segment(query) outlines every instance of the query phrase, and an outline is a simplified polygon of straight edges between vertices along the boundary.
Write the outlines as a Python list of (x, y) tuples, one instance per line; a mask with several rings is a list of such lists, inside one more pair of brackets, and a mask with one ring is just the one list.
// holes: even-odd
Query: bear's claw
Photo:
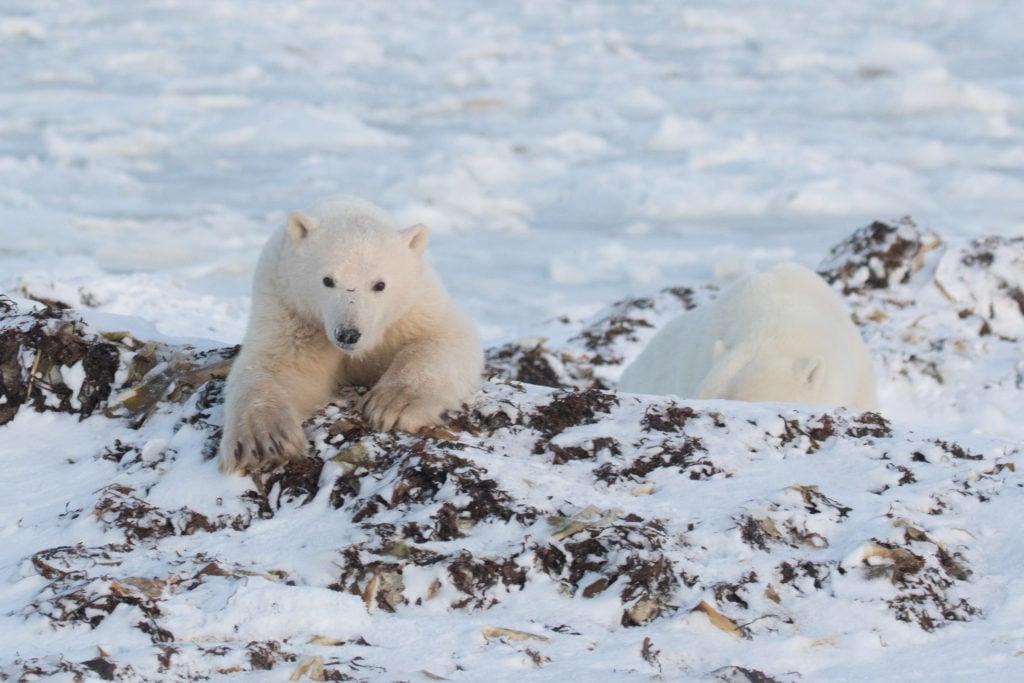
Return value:
[(374, 429), (382, 431), (400, 430), (410, 433), (416, 433), (423, 428), (439, 424), (443, 407), (436, 402), (426, 397), (420, 392), (406, 385), (377, 385), (364, 396), (360, 404), (360, 408)]
[(279, 411), (273, 411), (265, 407), (251, 407), (233, 420), (229, 420), (225, 427), (221, 451), (217, 462), (221, 472), (246, 474), (252, 472), (270, 469), (287, 461), (303, 458), (306, 448), (306, 439), (298, 419)]

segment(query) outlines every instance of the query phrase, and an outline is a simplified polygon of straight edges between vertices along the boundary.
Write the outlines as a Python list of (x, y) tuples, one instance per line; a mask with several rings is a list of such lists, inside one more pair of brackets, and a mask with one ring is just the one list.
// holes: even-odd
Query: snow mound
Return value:
[[(1, 493), (30, 512), (4, 525), (3, 631), (14, 634), (0, 663), (0, 677), (77, 677), (113, 680), (248, 680), (262, 670), (318, 680), (512, 679), (533, 668), (538, 679), (574, 678), (777, 681), (868, 677), (908, 657), (947, 677), (974, 671), (948, 644), (966, 643), (994, 677), (1019, 665), (1022, 541), (1015, 519), (1024, 499), (1019, 428), (1011, 422), (1019, 401), (1024, 241), (991, 238), (954, 246), (906, 221), (868, 226), (832, 251), (821, 272), (845, 295), (878, 361), (882, 413), (792, 405), (680, 400), (610, 392), (618, 372), (666, 319), (715, 296), (715, 289), (696, 285), (619, 303), (587, 321), (553, 320), (543, 335), (488, 351), (490, 377), (475, 404), (440, 427), (418, 436), (372, 432), (353, 407), (358, 390), (349, 390), (306, 424), (313, 456), (248, 480), (220, 476), (211, 460), (220, 436), (222, 383), (235, 349), (200, 351), (94, 331), (71, 311), (0, 297), (0, 415), (11, 444), (4, 454), (12, 477)], [(914, 410), (949, 412), (948, 429), (917, 429)], [(31, 482), (43, 472), (62, 487), (52, 501), (35, 494)], [(965, 414), (1011, 439), (956, 429)]]

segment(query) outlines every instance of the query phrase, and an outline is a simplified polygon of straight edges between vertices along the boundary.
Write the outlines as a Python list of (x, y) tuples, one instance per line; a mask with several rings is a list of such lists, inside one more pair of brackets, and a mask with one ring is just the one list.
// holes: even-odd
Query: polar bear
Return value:
[(783, 263), (764, 273), (749, 276), (731, 286), (712, 303), (690, 311), (668, 322), (622, 375), (618, 387), (619, 391), (650, 394), (673, 394), (688, 398), (828, 404), (864, 410), (875, 410), (876, 402), (871, 357), (843, 302), (816, 273), (796, 263)]
[(439, 422), (444, 411), (457, 409), (475, 394), (482, 376), (483, 352), (474, 328), (446, 293), (437, 277), (424, 262), (423, 253), (429, 239), (427, 227), (419, 224), (399, 232), (389, 215), (371, 203), (346, 196), (324, 203), (308, 214), (297, 212), (289, 214), (285, 228), (273, 234), (262, 251), (254, 275), (252, 312), (240, 352), (227, 379), (225, 394), (225, 423), (218, 460), (223, 472), (249, 472), (304, 456), (307, 442), (301, 423), (332, 398), (341, 385), (369, 386), (359, 405), (374, 429), (414, 432)]

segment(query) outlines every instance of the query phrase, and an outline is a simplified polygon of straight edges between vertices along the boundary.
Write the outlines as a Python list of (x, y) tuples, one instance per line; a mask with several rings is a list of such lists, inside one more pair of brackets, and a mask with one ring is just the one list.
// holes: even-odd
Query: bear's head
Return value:
[(840, 385), (841, 373), (829, 368), (821, 356), (813, 353), (805, 354), (782, 353), (775, 350), (753, 350), (746, 346), (727, 350), (721, 340), (715, 344), (715, 364), (696, 391), (699, 398), (720, 398), (743, 401), (763, 401), (837, 405), (842, 403), (843, 389)]
[(716, 356), (715, 365), (696, 389), (696, 398), (728, 398), (732, 400), (767, 401), (837, 405), (854, 408), (855, 395), (853, 387), (857, 386), (856, 372), (852, 365), (844, 366), (829, 365), (825, 357), (818, 353), (780, 353), (774, 350), (766, 352), (762, 349), (753, 352), (748, 348), (734, 348)]
[(293, 307), (310, 319), (319, 318), (328, 338), (339, 350), (351, 354), (358, 354), (377, 347), (388, 328), (404, 316), (416, 302), (424, 269), (423, 254), (429, 240), (428, 229), (421, 223), (400, 232), (386, 213), (374, 205), (357, 200), (347, 199), (321, 208), (313, 216), (296, 211), (287, 218), (286, 252), (280, 264)]

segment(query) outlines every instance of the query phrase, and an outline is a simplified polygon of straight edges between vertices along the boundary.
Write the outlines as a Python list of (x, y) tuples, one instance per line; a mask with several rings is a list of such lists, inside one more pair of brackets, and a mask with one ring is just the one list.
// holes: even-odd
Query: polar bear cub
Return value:
[(666, 324), (633, 363), (625, 369), (618, 386), (619, 391), (652, 394), (674, 394), (688, 398), (786, 402), (837, 405), (872, 411), (876, 404), (871, 358), (843, 302), (816, 273), (796, 263), (783, 263), (764, 273), (750, 276), (732, 285), (712, 303), (687, 312)]
[(444, 411), (457, 409), (472, 397), (480, 384), (483, 360), (481, 344), (469, 320), (458, 309), (422, 257), (429, 238), (427, 227), (420, 224), (399, 232), (388, 214), (366, 201), (344, 197), (324, 203), (308, 215), (297, 211), (289, 216), (285, 227), (272, 235), (261, 254), (254, 276), (252, 313), (242, 347), (226, 382), (224, 430), (218, 460), (223, 472), (256, 470), (305, 455), (306, 439), (301, 423), (333, 397), (341, 385), (369, 386), (359, 406), (375, 429), (413, 431), (438, 423)]

